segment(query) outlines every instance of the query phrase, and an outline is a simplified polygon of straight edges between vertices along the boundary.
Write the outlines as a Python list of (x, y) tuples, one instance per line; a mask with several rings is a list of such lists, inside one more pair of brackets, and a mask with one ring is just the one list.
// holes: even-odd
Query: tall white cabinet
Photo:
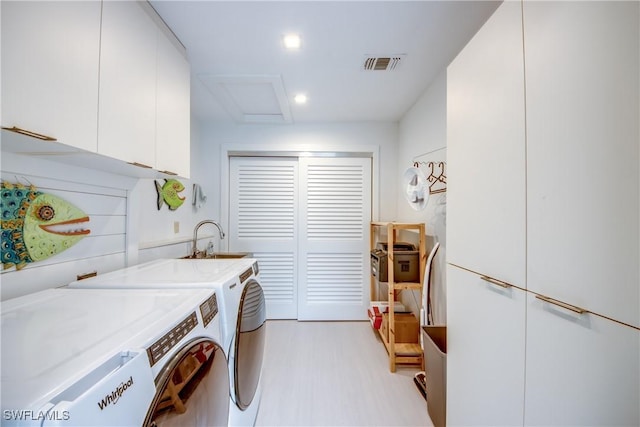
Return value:
[(447, 419), (451, 425), (639, 425), (640, 377), (640, 211), (639, 147), (640, 6), (639, 2), (507, 2), (503, 3), (448, 68), (448, 374)]
[[(639, 425), (640, 351), (640, 329), (639, 222), (639, 152), (640, 8), (637, 2), (524, 2), (524, 42), (526, 58), (527, 164), (527, 284), (528, 291), (525, 425)], [(539, 294), (576, 306), (582, 314), (539, 300)]]
[(447, 70), (447, 118), (448, 158), (447, 261), (483, 274), (521, 287), (525, 287), (525, 230), (525, 149), (524, 70), (522, 42), (521, 5), (516, 2), (508, 2), (499, 8)]
[(502, 4), (447, 70), (447, 136), (448, 140), (447, 279), (447, 394), (447, 423), (452, 426), (475, 425), (520, 425), (523, 419), (524, 401), (525, 315), (526, 256), (524, 67), (522, 41), (521, 4), (514, 2)]
[(638, 64), (640, 47), (639, 6), (637, 2), (524, 2), (524, 39), (526, 52), (527, 134), (527, 203), (528, 289), (572, 304), (640, 328), (639, 231), (639, 93), (640, 71)]

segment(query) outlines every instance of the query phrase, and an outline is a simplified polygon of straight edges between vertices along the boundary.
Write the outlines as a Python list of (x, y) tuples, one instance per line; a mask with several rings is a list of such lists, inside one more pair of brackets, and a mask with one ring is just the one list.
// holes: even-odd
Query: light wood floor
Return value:
[(396, 373), (389, 373), (387, 352), (368, 322), (321, 322), (267, 321), (267, 339), (262, 381), (263, 390), (256, 426), (433, 426), (426, 411), (426, 402), (414, 384), (413, 377), (417, 369), (404, 367), (396, 369)]

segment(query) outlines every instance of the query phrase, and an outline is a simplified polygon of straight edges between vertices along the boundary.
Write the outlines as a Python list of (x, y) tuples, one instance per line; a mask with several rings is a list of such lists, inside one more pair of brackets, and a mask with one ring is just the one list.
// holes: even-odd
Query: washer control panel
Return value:
[(152, 344), (147, 350), (147, 353), (151, 366), (155, 365), (158, 361), (174, 347), (191, 331), (198, 325), (198, 319), (195, 311), (188, 316), (159, 339)]

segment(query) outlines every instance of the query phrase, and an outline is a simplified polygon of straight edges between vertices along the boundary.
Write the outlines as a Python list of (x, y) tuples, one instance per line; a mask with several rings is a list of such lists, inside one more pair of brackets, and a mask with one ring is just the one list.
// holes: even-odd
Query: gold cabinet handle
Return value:
[(97, 275), (97, 271), (93, 271), (93, 272), (77, 275), (77, 281), (83, 280), (89, 278), (98, 276)]
[(162, 171), (159, 172), (165, 174), (169, 175), (176, 176), (179, 174), (171, 171), (166, 170), (162, 170)]
[(19, 128), (14, 126), (15, 127), (2, 127), (2, 129), (6, 130), (27, 136), (39, 139), (45, 141), (54, 142), (58, 140), (56, 138), (41, 134), (27, 130)]
[(130, 164), (139, 167), (143, 168), (150, 169), (153, 167), (151, 166), (136, 162), (127, 162)]
[(481, 279), (485, 281), (503, 288), (507, 289), (512, 287), (512, 285), (508, 283), (500, 281), (496, 279), (486, 276), (481, 276)]
[(588, 310), (556, 300), (552, 298), (541, 295), (536, 295), (536, 298), (550, 304), (558, 306), (565, 309), (579, 314), (583, 314), (588, 312)]

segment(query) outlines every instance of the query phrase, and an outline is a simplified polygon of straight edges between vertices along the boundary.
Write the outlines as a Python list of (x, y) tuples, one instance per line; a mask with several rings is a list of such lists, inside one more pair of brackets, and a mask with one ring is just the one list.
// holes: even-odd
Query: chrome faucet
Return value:
[(196, 258), (199, 252), (197, 248), (197, 240), (198, 231), (201, 226), (205, 224), (210, 224), (214, 225), (218, 228), (220, 237), (221, 240), (225, 238), (225, 234), (220, 225), (216, 222), (212, 220), (203, 220), (197, 224), (194, 228), (193, 236), (192, 249), (192, 257)]

